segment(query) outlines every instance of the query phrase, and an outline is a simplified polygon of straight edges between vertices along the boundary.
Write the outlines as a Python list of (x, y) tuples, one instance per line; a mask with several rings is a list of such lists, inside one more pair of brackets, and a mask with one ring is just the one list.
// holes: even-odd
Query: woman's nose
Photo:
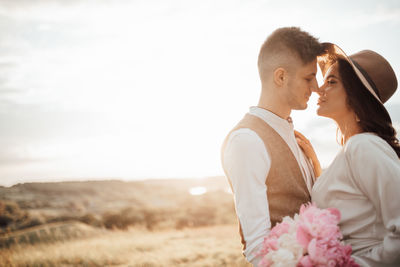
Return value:
[(312, 91), (315, 92), (319, 95), (321, 96), (325, 94), (325, 87), (323, 84), (320, 88), (318, 85), (314, 88), (316, 89)]

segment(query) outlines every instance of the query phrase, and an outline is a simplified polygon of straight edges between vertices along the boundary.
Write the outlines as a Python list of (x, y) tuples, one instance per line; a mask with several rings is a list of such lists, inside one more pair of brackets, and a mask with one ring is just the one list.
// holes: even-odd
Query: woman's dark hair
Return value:
[(392, 122), (390, 116), (384, 107), (366, 88), (356, 74), (349, 62), (344, 59), (340, 58), (338, 60), (337, 58), (339, 74), (340, 76), (347, 95), (347, 104), (356, 114), (360, 121), (358, 122), (363, 132), (371, 132), (376, 134), (387, 142), (394, 150), (400, 159), (400, 146), (399, 141), (396, 137), (396, 131), (392, 125)]

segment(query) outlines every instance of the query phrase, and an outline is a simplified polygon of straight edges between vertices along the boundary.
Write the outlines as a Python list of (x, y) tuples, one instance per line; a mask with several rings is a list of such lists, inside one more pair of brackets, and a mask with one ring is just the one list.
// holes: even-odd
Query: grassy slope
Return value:
[(33, 246), (16, 247), (11, 250), (0, 250), (0, 262), (5, 266), (127, 266), (250, 266), (241, 255), (241, 247), (236, 225), (222, 225), (216, 226), (178, 230), (149, 231), (135, 228), (128, 231), (108, 231), (95, 237), (68, 241), (62, 243), (44, 244)]
[[(204, 179), (153, 180), (132, 182), (110, 181), (83, 182), (43, 183), (20, 184), (9, 188), (0, 187), (0, 199), (17, 203), (21, 209), (37, 216), (60, 216), (91, 213), (100, 216), (105, 212), (125, 210), (123, 208), (159, 209), (164, 210), (169, 221), (163, 221), (165, 227), (156, 227), (154, 231), (148, 231), (142, 224), (135, 225), (127, 231), (107, 230), (77, 223), (79, 229), (87, 229), (91, 234), (65, 239), (61, 235), (57, 242), (46, 243), (40, 242), (29, 246), (30, 242), (0, 250), (0, 266), (164, 266), (248, 266), (241, 253), (241, 246), (234, 212), (232, 195), (227, 192), (228, 184), (222, 176)], [(175, 220), (180, 218), (195, 218), (199, 221), (212, 221), (211, 226), (205, 227), (187, 227), (182, 230), (175, 229)], [(200, 196), (189, 195), (189, 188), (203, 185), (209, 192)], [(44, 224), (36, 229), (47, 228), (58, 224)], [(22, 229), (22, 233), (28, 233), (36, 228)], [(21, 234), (20, 231), (10, 233), (2, 237)]]

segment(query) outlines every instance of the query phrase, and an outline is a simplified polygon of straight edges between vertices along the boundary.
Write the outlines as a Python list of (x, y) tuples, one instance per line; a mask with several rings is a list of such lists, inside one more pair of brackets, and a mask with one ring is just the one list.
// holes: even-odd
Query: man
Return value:
[(271, 228), (285, 216), (292, 216), (299, 211), (301, 204), (311, 201), (310, 193), (314, 178), (312, 166), (297, 144), (292, 123), (290, 116), (291, 110), (302, 110), (306, 108), (311, 92), (319, 89), (316, 81), (317, 63), (317, 56), (323, 53), (323, 48), (317, 39), (296, 27), (288, 27), (275, 30), (267, 39), (262, 46), (258, 58), (258, 66), (262, 89), (258, 104), (250, 110), (234, 129), (226, 137), (222, 150), (222, 164), (226, 175), (233, 191), (236, 211), (239, 220), (240, 234), (242, 238), (243, 252), (248, 261), (255, 265), (259, 262), (260, 258), (254, 255), (262, 246), (263, 239)]

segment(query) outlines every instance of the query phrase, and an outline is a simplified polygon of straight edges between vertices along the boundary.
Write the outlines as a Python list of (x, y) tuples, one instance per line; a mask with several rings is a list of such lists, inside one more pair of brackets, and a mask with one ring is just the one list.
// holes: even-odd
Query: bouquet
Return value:
[(358, 266), (351, 257), (352, 247), (341, 242), (342, 236), (338, 226), (340, 219), (340, 211), (334, 208), (320, 209), (314, 204), (302, 205), (299, 214), (295, 214), (293, 219), (287, 216), (283, 218), (282, 222), (273, 227), (268, 235), (264, 240), (262, 249), (257, 254), (257, 256), (263, 256), (258, 266), (262, 267), (267, 266), (294, 266), (301, 267), (324, 266), (344, 266), (349, 267)]

